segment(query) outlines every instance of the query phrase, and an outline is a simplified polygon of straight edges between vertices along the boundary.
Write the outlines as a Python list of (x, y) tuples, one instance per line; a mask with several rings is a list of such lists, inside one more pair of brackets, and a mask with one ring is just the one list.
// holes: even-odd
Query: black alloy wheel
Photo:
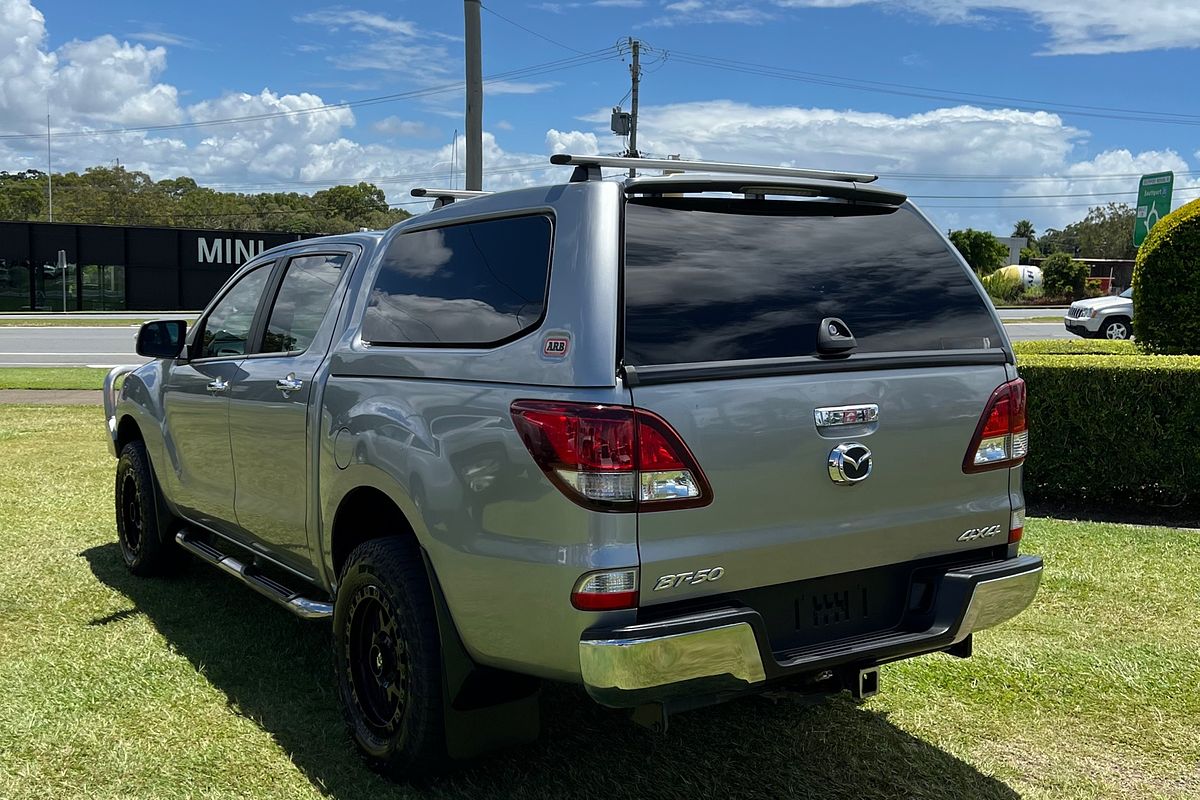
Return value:
[(441, 644), (430, 582), (417, 540), (410, 536), (387, 536), (362, 543), (350, 553), (340, 571), (333, 621), (333, 656), (340, 708), (352, 739), (370, 767), (393, 778), (410, 780), (441, 771), (449, 764), (445, 734)]
[(114, 495), (117, 536), (124, 564), (133, 574), (143, 576), (164, 574), (174, 570), (179, 564), (181, 551), (171, 538), (181, 523), (163, 503), (144, 443), (139, 440), (124, 444), (117, 466)]
[(374, 732), (382, 736), (393, 735), (400, 725), (407, 705), (408, 672), (407, 653), (398, 632), (396, 614), (377, 586), (369, 585), (359, 589), (351, 600), (344, 643), (345, 650), (344, 662), (353, 699), (364, 719)]

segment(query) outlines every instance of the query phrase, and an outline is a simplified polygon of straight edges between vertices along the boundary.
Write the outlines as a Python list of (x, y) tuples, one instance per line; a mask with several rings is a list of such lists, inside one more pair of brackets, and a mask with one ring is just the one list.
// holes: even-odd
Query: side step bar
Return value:
[(313, 600), (302, 596), (259, 572), (251, 565), (245, 564), (219, 550), (210, 544), (197, 538), (186, 529), (176, 533), (176, 542), (184, 549), (208, 563), (228, 573), (256, 591), (286, 608), (297, 616), (308, 619), (330, 618), (334, 608), (331, 603)]

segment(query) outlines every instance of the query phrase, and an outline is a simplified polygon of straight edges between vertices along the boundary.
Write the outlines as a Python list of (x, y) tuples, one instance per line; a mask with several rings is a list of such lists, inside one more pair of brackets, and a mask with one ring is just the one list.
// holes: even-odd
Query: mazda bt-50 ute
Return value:
[(871, 695), (882, 664), (931, 652), (970, 656), (974, 633), (1018, 615), (1036, 595), (1043, 561), (1017, 553), (1023, 529), (1022, 463), (1027, 451), (1026, 396), (1007, 337), (979, 283), (952, 246), (902, 194), (872, 186), (873, 176), (710, 163), (635, 161), (631, 165), (684, 173), (602, 181), (603, 167), (630, 168), (630, 160), (556, 155), (551, 161), (576, 168), (568, 183), (492, 194), (434, 191), (439, 207), (387, 230), (310, 239), (269, 250), (236, 270), (195, 323), (151, 321), (138, 334), (144, 366), (114, 370), (104, 392), (116, 469), (117, 532), (125, 562), (139, 576), (163, 571), (184, 551), (212, 564), (300, 616), (331, 619), (337, 693), (351, 736), (372, 765), (393, 775), (412, 776), (494, 746), (538, 735), (537, 686), (542, 679), (582, 684), (594, 700), (660, 726), (671, 712), (775, 688)]

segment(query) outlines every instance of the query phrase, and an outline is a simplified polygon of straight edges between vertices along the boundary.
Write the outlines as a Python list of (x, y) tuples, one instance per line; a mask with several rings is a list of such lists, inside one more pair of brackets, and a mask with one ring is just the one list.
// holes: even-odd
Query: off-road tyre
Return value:
[(180, 521), (166, 507), (144, 444), (140, 441), (132, 441), (123, 446), (117, 464), (114, 495), (118, 544), (126, 567), (133, 575), (148, 576), (169, 574), (177, 569), (181, 560), (181, 551), (172, 539)]
[(446, 749), (440, 640), (431, 588), (417, 543), (409, 537), (386, 537), (365, 542), (352, 550), (341, 572), (333, 620), (333, 657), (340, 706), (351, 738), (370, 767), (394, 780), (413, 780), (444, 770), (450, 763)]

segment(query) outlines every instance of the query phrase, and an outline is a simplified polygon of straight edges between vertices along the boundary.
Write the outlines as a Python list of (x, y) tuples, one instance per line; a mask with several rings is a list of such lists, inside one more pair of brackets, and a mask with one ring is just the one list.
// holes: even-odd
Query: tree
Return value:
[(1025, 247), (1020, 250), (1020, 263), (1023, 265), (1031, 264), (1033, 259), (1042, 257), (1040, 253), (1037, 249), (1030, 247)]
[(979, 274), (986, 275), (1005, 265), (1009, 257), (1009, 249), (990, 232), (966, 229), (951, 232), (949, 238), (969, 265)]
[(1080, 248), (1080, 255), (1085, 258), (1132, 259), (1137, 253), (1132, 241), (1132, 234), (1136, 212), (1130, 205), (1109, 202), (1106, 206), (1090, 208), (1084, 220), (1067, 227), (1066, 232), (1075, 234)]
[(1027, 239), (1027, 245), (1031, 248), (1036, 249), (1036, 232), (1032, 222), (1027, 219), (1020, 219), (1014, 226), (1012, 236), (1014, 237)]
[[(352, 186), (337, 186), (309, 195), (294, 192), (250, 194), (220, 192), (201, 186), (191, 177), (181, 176), (156, 182), (148, 174), (119, 167), (102, 166), (54, 175), (55, 220), (63, 222), (169, 226), (251, 230), (279, 230), (312, 233), (341, 233), (363, 228), (384, 229), (410, 216), (407, 211), (389, 208), (384, 191), (365, 181)], [(31, 220), (45, 219), (46, 175), (32, 169), (17, 173), (0, 172), (0, 219)]]
[(352, 224), (364, 224), (368, 216), (375, 212), (386, 212), (388, 208), (385, 193), (371, 183), (361, 182), (354, 186), (341, 185), (315, 193), (312, 198), (313, 202), (325, 211), (329, 217), (340, 218)]
[(1046, 258), (1041, 265), (1043, 276), (1043, 286), (1045, 294), (1049, 296), (1063, 296), (1068, 294), (1077, 299), (1083, 297), (1087, 279), (1090, 271), (1087, 265), (1083, 262), (1072, 259), (1067, 253), (1057, 252)]

